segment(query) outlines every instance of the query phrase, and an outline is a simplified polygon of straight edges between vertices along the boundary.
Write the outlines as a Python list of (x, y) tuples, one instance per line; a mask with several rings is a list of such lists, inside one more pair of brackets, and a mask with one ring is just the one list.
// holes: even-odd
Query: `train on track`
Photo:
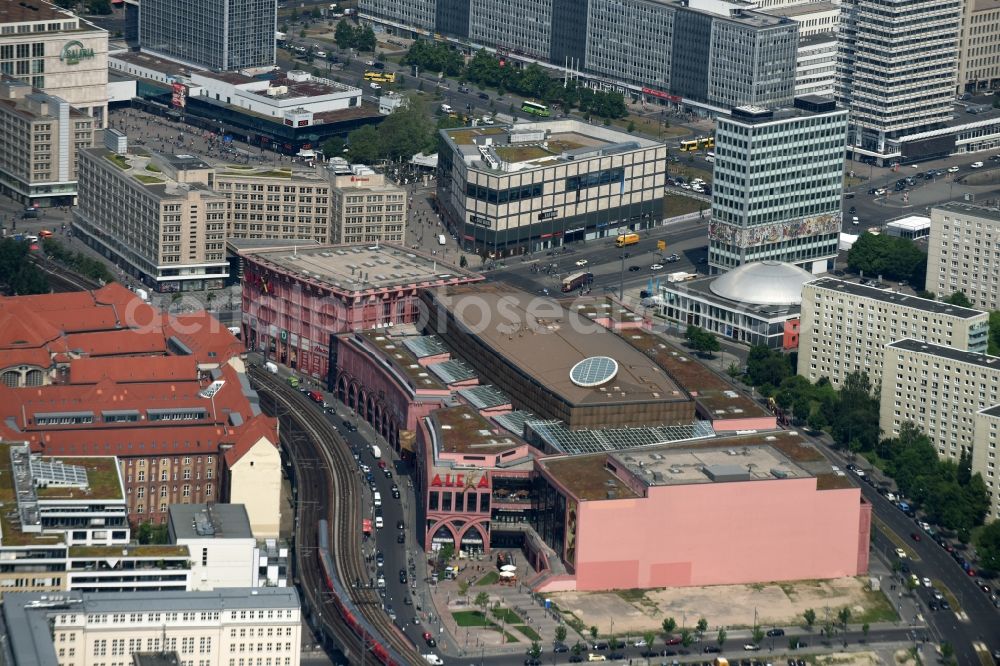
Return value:
[(325, 519), (318, 522), (318, 552), (322, 571), (326, 586), (331, 595), (338, 614), (343, 621), (378, 661), (386, 666), (405, 666), (408, 662), (391, 647), (378, 641), (379, 635), (355, 606), (350, 596), (336, 575), (329, 547), (329, 530), (328, 523)]

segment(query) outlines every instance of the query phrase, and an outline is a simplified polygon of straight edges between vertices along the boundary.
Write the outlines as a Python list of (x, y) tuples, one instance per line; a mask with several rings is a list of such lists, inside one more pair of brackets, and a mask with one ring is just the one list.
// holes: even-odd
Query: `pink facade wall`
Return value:
[(776, 416), (770, 415), (751, 418), (734, 418), (716, 419), (712, 420), (712, 424), (713, 430), (717, 433), (729, 433), (739, 431), (753, 430), (760, 431), (768, 431), (778, 429)]
[(412, 399), (408, 388), (401, 385), (393, 374), (381, 365), (373, 362), (370, 356), (358, 346), (358, 342), (341, 338), (338, 353), (337, 386), (343, 383), (367, 394), (378, 395), (389, 411), (402, 417), (399, 425), (401, 429), (410, 430), (416, 429), (419, 420), (434, 410), (440, 408), (447, 400), (450, 393), (447, 389), (416, 389), (416, 399)]
[(651, 487), (647, 498), (579, 502), (576, 567), (576, 590), (712, 585), (851, 576), (865, 572), (869, 533), (865, 525), (865, 514), (858, 489), (816, 491), (814, 478)]

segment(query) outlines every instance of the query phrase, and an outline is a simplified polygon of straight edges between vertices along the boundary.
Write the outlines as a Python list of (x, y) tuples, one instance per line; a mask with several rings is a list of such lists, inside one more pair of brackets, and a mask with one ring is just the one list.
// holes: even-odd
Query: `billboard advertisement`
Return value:
[(183, 108), (186, 106), (187, 86), (182, 83), (175, 82), (171, 84), (172, 94), (172, 105), (176, 108)]

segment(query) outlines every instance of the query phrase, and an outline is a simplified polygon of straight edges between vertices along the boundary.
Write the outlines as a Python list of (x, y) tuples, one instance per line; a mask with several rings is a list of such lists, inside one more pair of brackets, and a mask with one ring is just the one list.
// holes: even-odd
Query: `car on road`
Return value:
[(574, 654), (569, 657), (569, 662), (572, 663), (582, 663), (584, 660), (582, 655)]
[(401, 531), (405, 529), (405, 525), (403, 520), (397, 520), (396, 526), (398, 528), (396, 529)]
[(756, 651), (760, 650), (760, 646), (755, 644), (749, 643), (744, 645), (744, 650), (747, 651)]
[(948, 174), (949, 173), (956, 173), (960, 170), (958, 166), (952, 166), (947, 169)]
[(631, 266), (628, 268), (629, 272), (636, 272), (642, 269), (638, 266)]
[(382, 551), (377, 551), (376, 556), (376, 563), (378, 567), (380, 567), (384, 566), (384, 555)]
[(934, 585), (929, 577), (923, 577), (921, 581), (923, 586), (926, 588), (930, 588)]
[(558, 653), (564, 653), (569, 651), (569, 647), (564, 643), (556, 641), (553, 645), (553, 652)]
[(680, 637), (671, 636), (664, 640), (665, 645), (670, 646), (679, 645), (682, 641)]
[(529, 657), (524, 660), (524, 666), (541, 666), (541, 661), (538, 659)]
[(382, 86), (378, 83), (374, 82), (370, 82), (370, 88), (374, 90), (381, 90)]
[(877, 188), (875, 192), (876, 197), (877, 196), (883, 196), (887, 194), (887, 189), (883, 187), (881, 188)]
[(400, 544), (404, 544), (405, 542), (405, 533), (401, 532), (397, 534), (397, 543)]
[(315, 52), (316, 57), (325, 58), (328, 54), (324, 51), (320, 50)]
[(388, 468), (384, 468), (383, 470), (383, 474), (385, 478), (390, 479), (393, 477), (392, 471)]
[(703, 648), (703, 653), (708, 654), (716, 654), (721, 653), (721, 648), (717, 646), (712, 646), (710, 645)]
[(901, 548), (897, 547), (895, 550), (895, 553), (899, 559), (905, 559), (907, 556), (905, 551)]
[(918, 533), (911, 533), (911, 538), (915, 541), (921, 541), (921, 535)]
[(607, 661), (605, 655), (589, 653), (587, 661), (590, 662), (600, 662)]
[(490, 99), (488, 94), (484, 92), (480, 92), (477, 97), (482, 100), (488, 101)]
[(937, 601), (936, 600), (933, 600), (929, 601), (928, 606), (929, 610), (933, 611), (937, 611), (939, 609), (939, 605)]
[(680, 260), (679, 255), (675, 254), (672, 254), (664, 260), (668, 263), (674, 263), (679, 261)]
[(433, 666), (443, 666), (444, 662), (440, 657), (434, 654), (424, 654), (423, 657), (425, 661)]
[(654, 264), (650, 266), (650, 270), (654, 271), (658, 271), (663, 269), (665, 267), (661, 264)]
[(345, 420), (341, 422), (343, 426), (346, 430), (353, 432), (357, 430), (356, 426), (349, 421)]
[(950, 610), (950, 603), (946, 600), (941, 599), (943, 600), (939, 600), (939, 607), (943, 610)]
[(859, 225), (859, 217), (855, 216), (853, 216), (852, 219), (852, 224), (855, 225)]
[(400, 569), (399, 572), (399, 579), (400, 583), (405, 585), (408, 581), (407, 575), (405, 571), (406, 570)]
[(772, 628), (766, 632), (766, 636), (771, 637), (779, 637), (785, 635), (785, 631), (780, 628)]
[(604, 641), (600, 641), (592, 644), (592, 649), (599, 651), (609, 650), (609, 643)]
[(984, 167), (984, 163), (980, 161), (978, 161), (971, 164), (970, 163), (970, 168), (976, 169)]
[(623, 661), (625, 658), (625, 654), (620, 652), (613, 652), (608, 655), (608, 659), (612, 661)]
[(423, 640), (427, 643), (428, 646), (432, 647), (436, 647), (436, 641), (430, 632), (425, 631), (422, 635)]
[(575, 262), (575, 266), (581, 267), (585, 266), (589, 263), (587, 259), (580, 259)]

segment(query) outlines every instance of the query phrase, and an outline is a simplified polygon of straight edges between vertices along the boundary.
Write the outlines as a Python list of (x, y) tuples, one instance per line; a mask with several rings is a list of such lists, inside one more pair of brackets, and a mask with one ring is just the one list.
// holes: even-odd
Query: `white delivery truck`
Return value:
[(264, 366), (267, 371), (273, 374), (278, 374), (278, 367), (276, 363), (269, 361), (267, 361)]
[(446, 242), (446, 237), (444, 234), (440, 234), (439, 233), (438, 238), (439, 245), (443, 246), (446, 245), (447, 241)]
[(373, 495), (373, 501), (374, 507), (382, 507), (382, 499), (380, 494), (377, 490)]
[(371, 445), (372, 454), (376, 460), (380, 459), (381, 457), (381, 452), (380, 448), (376, 445)]

